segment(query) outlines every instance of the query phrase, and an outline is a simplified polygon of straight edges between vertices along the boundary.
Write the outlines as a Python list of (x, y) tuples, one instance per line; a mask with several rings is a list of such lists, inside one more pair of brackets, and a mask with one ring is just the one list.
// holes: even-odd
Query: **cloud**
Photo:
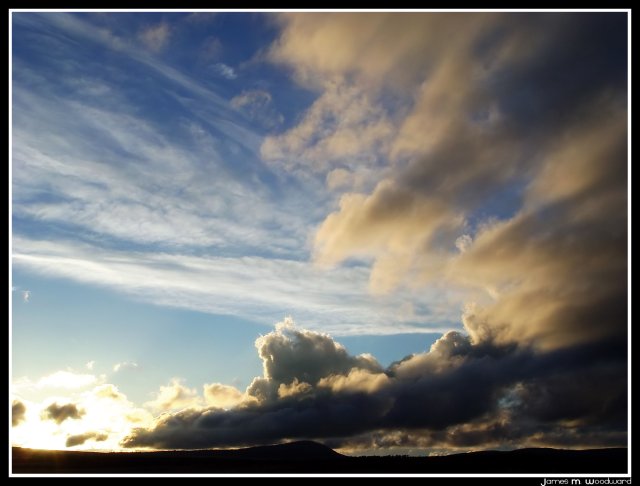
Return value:
[(203, 43), (200, 49), (200, 55), (205, 61), (209, 61), (215, 59), (219, 57), (223, 49), (222, 42), (217, 37), (211, 36), (206, 39)]
[(247, 398), (242, 392), (233, 386), (216, 383), (204, 385), (204, 397), (207, 404), (212, 407), (226, 409), (235, 407)]
[(220, 13), (218, 12), (191, 12), (184, 18), (184, 22), (195, 24), (207, 24), (212, 22)]
[(152, 51), (157, 52), (161, 51), (166, 46), (171, 34), (171, 27), (166, 23), (161, 23), (157, 25), (144, 28), (139, 34), (139, 39), (146, 47)]
[(319, 380), (318, 386), (329, 388), (335, 393), (346, 392), (355, 392), (372, 393), (382, 388), (388, 384), (389, 379), (387, 375), (383, 373), (373, 373), (369, 371), (355, 368), (350, 371), (348, 375), (330, 375)]
[(88, 369), (86, 370), (92, 371), (95, 365), (95, 360), (90, 360), (92, 361), (87, 362), (85, 366)]
[(22, 291), (22, 298), (24, 303), (29, 303), (30, 301), (31, 295), (31, 291), (27, 290), (23, 290), (25, 291)]
[(126, 399), (125, 395), (121, 393), (115, 385), (111, 384), (105, 384), (94, 388), (93, 393), (97, 397), (103, 399), (108, 399), (118, 401), (125, 401)]
[[(406, 357), (384, 369), (370, 355), (353, 356), (329, 336), (297, 328), (288, 320), (278, 325), (275, 331), (259, 338), (255, 345), (263, 362), (263, 377), (256, 377), (245, 393), (254, 400), (244, 399), (225, 411), (217, 407), (184, 409), (161, 415), (151, 427), (134, 429), (122, 444), (126, 447), (186, 448), (235, 446), (305, 438), (347, 443), (349, 438), (388, 437), (399, 434), (412, 435), (403, 444), (415, 443), (425, 447), (447, 447), (462, 448), (484, 443), (557, 444), (583, 441), (582, 445), (624, 442), (626, 422), (625, 343), (620, 339), (544, 352), (512, 342), (508, 345), (487, 340), (474, 342), (468, 335), (453, 331), (445, 334), (427, 351)], [(592, 380), (601, 385), (603, 393), (593, 394), (586, 384)], [(583, 376), (579, 382), (572, 381), (575, 376)]]
[[(14, 263), (37, 271), (116, 288), (152, 302), (218, 313), (240, 312), (257, 320), (291, 311), (325, 331), (348, 333), (465, 329), (444, 335), (429, 351), (404, 358), (385, 369), (368, 356), (353, 356), (327, 334), (284, 325), (256, 342), (265, 369), (244, 392), (221, 384), (205, 385), (206, 409), (196, 391), (175, 380), (161, 390), (153, 406), (172, 410), (132, 433), (126, 441), (129, 446), (211, 447), (314, 437), (358, 448), (378, 445), (467, 448), (481, 444), (548, 445), (620, 445), (626, 443), (626, 345), (628, 252), (626, 15), (622, 13), (538, 14), (291, 14), (278, 15), (281, 31), (267, 58), (291, 68), (299, 82), (319, 95), (295, 126), (265, 138), (259, 152), (275, 172), (292, 184), (269, 188), (218, 176), (234, 165), (221, 163), (219, 130), (239, 153), (254, 154), (261, 138), (230, 121), (240, 116), (206, 88), (140, 51), (127, 53), (164, 86), (187, 92), (170, 98), (202, 121), (179, 125), (195, 143), (177, 143), (127, 108), (129, 99), (110, 96), (117, 108), (66, 99), (61, 89), (37, 92), (25, 82), (14, 87), (14, 218), (51, 224), (71, 221), (93, 241), (107, 237), (143, 245), (160, 245), (160, 252), (120, 251), (64, 241), (37, 241), (14, 235)], [(124, 53), (121, 40), (65, 14), (49, 21), (74, 39), (88, 39)], [(332, 207), (321, 197), (307, 197), (314, 180), (342, 194)], [(272, 103), (269, 93), (238, 96), (236, 111)], [(311, 239), (316, 269), (305, 263), (302, 248), (309, 220), (319, 223)], [(294, 192), (298, 186), (305, 196), (281, 201), (272, 194)], [(248, 247), (259, 256), (266, 246), (278, 259), (246, 256)], [(86, 140), (110, 140), (98, 150), (86, 150)], [(416, 314), (402, 319), (396, 316), (407, 301)], [(46, 187), (54, 205), (32, 198)], [(14, 72), (30, 80), (37, 72), (18, 66)], [(215, 256), (192, 256), (199, 248), (215, 248)], [(217, 75), (237, 75), (232, 68), (220, 63)], [(271, 170), (255, 171), (246, 180), (272, 176)], [(462, 302), (467, 301), (461, 324), (456, 322)], [(592, 381), (601, 393), (588, 393)], [(200, 167), (213, 167), (205, 178)]]
[(307, 172), (325, 174), (337, 163), (353, 168), (376, 164), (380, 162), (379, 153), (384, 153), (393, 133), (393, 126), (387, 115), (386, 111), (358, 87), (341, 81), (328, 83), (324, 91), (305, 113), (303, 119), (292, 128), (281, 134), (269, 136), (265, 138), (260, 150), (262, 157), (273, 166), (287, 172), (303, 174)]
[(72, 447), (84, 444), (86, 441), (91, 440), (98, 442), (104, 441), (108, 439), (108, 434), (94, 431), (91, 431), (80, 434), (68, 436), (65, 443), (66, 447)]
[[(277, 17), (283, 29), (277, 41), (271, 46), (268, 56), (271, 61), (291, 68), (302, 85), (321, 92), (300, 123), (281, 135), (265, 139), (261, 152), (264, 158), (288, 170), (325, 174), (337, 166), (361, 167), (367, 165), (381, 172), (390, 161), (395, 163), (400, 158), (399, 144), (404, 140), (428, 141), (439, 136), (436, 127), (446, 128), (457, 98), (466, 92), (465, 79), (471, 79), (476, 74), (457, 68), (466, 66), (461, 61), (467, 46), (493, 29), (501, 28), (498, 14), (386, 13), (368, 13), (364, 15), (325, 13), (314, 15), (287, 13)], [(428, 108), (434, 123), (411, 130), (405, 127), (421, 98), (420, 90), (430, 90), (434, 82), (443, 88), (435, 95), (442, 103), (433, 103)], [(443, 39), (447, 39), (443, 49)]]
[[(16, 87), (15, 110), (14, 194), (19, 202), (13, 210), (16, 217), (33, 220), (55, 222), (72, 218), (81, 234), (101, 233), (125, 240), (174, 249), (178, 247), (225, 246), (238, 237), (249, 247), (265, 228), (249, 236), (246, 226), (261, 227), (260, 219), (276, 221), (281, 217), (259, 209), (261, 189), (252, 176), (245, 179), (224, 169), (232, 156), (225, 146), (245, 151), (240, 145), (251, 145), (258, 136), (232, 123), (240, 116), (227, 106), (225, 115), (195, 102), (190, 108), (201, 122), (185, 123), (175, 127), (180, 142), (167, 139), (153, 122), (127, 113), (130, 101), (116, 97), (110, 106), (98, 108), (75, 99), (58, 98), (47, 101), (46, 93), (35, 94)], [(27, 199), (34, 189), (60, 196), (57, 203), (44, 204), (39, 200)], [(38, 113), (41, 137), (37, 137), (22, 114), (31, 109)], [(55, 132), (73, 132), (78, 137), (73, 150), (58, 141)], [(271, 235), (273, 248), (283, 245), (290, 248), (293, 234), (283, 238)], [(52, 127), (48, 123), (69, 110), (77, 115)], [(132, 156), (131, 164), (124, 166), (117, 153), (123, 149)], [(89, 132), (94, 133), (96, 144), (88, 148), (82, 141)], [(150, 167), (156, 168), (143, 179), (131, 177), (128, 172), (142, 173)], [(180, 186), (189, 183), (193, 189), (187, 195), (179, 195)], [(202, 174), (218, 174), (205, 185)], [(245, 162), (253, 160), (250, 153), (245, 153)]]
[(82, 409), (78, 408), (76, 404), (70, 403), (60, 405), (57, 403), (52, 403), (43, 411), (41, 416), (45, 420), (50, 420), (54, 421), (58, 424), (60, 424), (66, 420), (69, 419), (79, 420), (86, 412)]
[(327, 174), (326, 179), (326, 185), (329, 190), (334, 190), (343, 187), (347, 186), (350, 182), (352, 176), (351, 172), (345, 169), (339, 168), (333, 170)]
[[(287, 312), (312, 323), (325, 321), (333, 327), (324, 330), (338, 334), (441, 331), (457, 324), (459, 303), (445, 289), (373, 298), (366, 291), (367, 271), (362, 265), (323, 275), (308, 260), (309, 221), (317, 222), (327, 214), (329, 201), (321, 185), (275, 174), (258, 159), (262, 136), (246, 126), (251, 123), (219, 95), (109, 31), (95, 30), (86, 16), (29, 14), (33, 29), (54, 30), (65, 40), (64, 62), (54, 63), (43, 82), (33, 85), (24, 81), (41, 75), (42, 66), (24, 58), (13, 64), (17, 76), (13, 88), (13, 218), (26, 224), (73, 227), (73, 241), (67, 240), (68, 232), (57, 232), (44, 239), (14, 232), (13, 260), (15, 267), (113, 289), (145, 302), (218, 314), (232, 314), (258, 322), (274, 322)], [(125, 89), (100, 70), (89, 73), (77, 67), (78, 46), (124, 57), (153, 81), (158, 96), (177, 111), (170, 119), (144, 116), (156, 111), (138, 77), (116, 65), (111, 67), (131, 90)], [(344, 117), (343, 124), (365, 124), (372, 100), (362, 99), (344, 104), (353, 108), (353, 116)], [(369, 187), (375, 171), (358, 166), (352, 170), (353, 187)], [(106, 99), (85, 94), (87, 86), (108, 85), (112, 91)], [(266, 104), (271, 94), (254, 88), (246, 99)], [(405, 317), (397, 310), (410, 298), (417, 315)], [(334, 106), (339, 106), (351, 88), (335, 88)], [(280, 101), (275, 91), (270, 106)]]
[[(623, 331), (626, 204), (626, 72), (624, 56), (612, 57), (609, 52), (626, 52), (626, 27), (624, 15), (519, 16), (507, 13), (441, 14), (306, 15), (293, 13), (280, 16), (283, 32), (270, 51), (271, 60), (293, 67), (301, 83), (322, 93), (300, 122), (277, 140), (268, 138), (262, 148), (264, 158), (280, 161), (289, 170), (318, 171), (337, 184), (345, 173), (331, 172), (344, 163), (327, 150), (311, 151), (332, 139), (337, 120), (348, 119), (349, 102), (364, 98), (379, 111), (378, 119), (393, 127), (386, 142), (377, 147), (366, 137), (354, 137), (348, 148), (388, 162), (388, 167), (378, 171), (378, 181), (371, 190), (342, 194), (338, 207), (318, 226), (314, 242), (314, 257), (318, 263), (336, 264), (349, 259), (372, 259), (369, 288), (378, 295), (405, 288), (422, 288), (435, 282), (468, 289), (479, 308), (496, 299), (476, 325), (511, 338), (519, 334), (546, 347)], [(577, 234), (572, 254), (553, 255), (552, 247), (564, 248), (567, 234)], [(385, 101), (389, 91), (398, 94), (402, 108), (395, 111)], [(587, 243), (587, 227), (604, 237), (595, 244)], [(465, 234), (475, 243), (460, 253), (460, 234)], [(614, 315), (615, 330), (595, 323)], [(590, 293), (604, 273), (610, 285)], [(485, 246), (490, 234), (496, 235), (504, 227), (503, 237)], [(356, 89), (342, 90), (335, 88), (355, 81)], [(529, 303), (538, 303), (531, 323)], [(620, 215), (613, 222), (605, 214)], [(562, 289), (560, 293), (548, 292), (551, 287)], [(603, 249), (607, 257), (594, 258)], [(294, 154), (287, 163), (286, 151)]]
[[(407, 50), (392, 60), (369, 57), (367, 47), (354, 66), (355, 73), (366, 79), (412, 54), (423, 34), (411, 32), (411, 24), (427, 26), (436, 17), (444, 24), (423, 36), (442, 35), (453, 25), (473, 24), (440, 54), (427, 46), (422, 59), (430, 59), (426, 73), (410, 63), (404, 81), (389, 75), (389, 90), (401, 83), (415, 95), (386, 156), (395, 163), (368, 194), (349, 192), (340, 197), (339, 206), (317, 227), (313, 256), (318, 263), (334, 265), (349, 259), (372, 259), (369, 286), (374, 293), (390, 293), (396, 289), (426, 287), (435, 282), (468, 289), (477, 310), (466, 325), (475, 339), (483, 331), (505, 341), (517, 339), (550, 348), (625, 333), (626, 313), (627, 131), (625, 62), (614, 62), (608, 52), (625, 50), (624, 16), (515, 17), (506, 14), (463, 17), (428, 15), (407, 22), (406, 43), (393, 44)], [(294, 19), (286, 19), (287, 30), (276, 49), (281, 56), (297, 58), (294, 42), (328, 28), (323, 19)], [(325, 50), (316, 46), (303, 65), (308, 72), (334, 73), (346, 67), (324, 56)], [(383, 15), (362, 21), (376, 23), (375, 36), (366, 44), (375, 47), (377, 39), (395, 32), (396, 21)], [(582, 44), (591, 55), (585, 57), (575, 48)], [(547, 31), (544, 41), (535, 33)]]
[(240, 94), (233, 97), (230, 101), (231, 106), (237, 109), (247, 108), (251, 109), (263, 107), (272, 104), (272, 96), (267, 91), (261, 90), (251, 90), (247, 91), (244, 91)]
[[(265, 319), (280, 320), (284, 309), (302, 319), (316, 323), (335, 315), (323, 324), (323, 330), (341, 335), (362, 333), (383, 334), (403, 332), (441, 332), (459, 323), (459, 309), (454, 296), (443, 289), (399, 295), (371, 296), (367, 291), (368, 269), (361, 266), (338, 268), (330, 273), (307, 263), (288, 259), (256, 257), (226, 257), (137, 252), (97, 249), (92, 246), (66, 242), (50, 242), (27, 240), (14, 236), (13, 265), (48, 274), (53, 274), (87, 284), (106, 286), (158, 305), (183, 308), (217, 314), (233, 314), (261, 322)], [(410, 294), (416, 311), (414, 316), (401, 316), (398, 312)]]
[(179, 378), (173, 378), (167, 386), (161, 386), (155, 399), (144, 404), (144, 406), (161, 412), (183, 408), (200, 406), (202, 401), (195, 389), (191, 389), (183, 385)]
[(17, 400), (13, 400), (12, 405), (11, 413), (12, 419), (12, 427), (16, 427), (25, 420), (26, 408), (25, 404), (21, 401), (16, 399)]
[(279, 384), (289, 383), (295, 379), (315, 385), (321, 378), (330, 374), (342, 374), (354, 368), (376, 371), (383, 369), (375, 359), (369, 355), (351, 356), (343, 346), (332, 339), (329, 335), (296, 328), (291, 318), (287, 318), (276, 326), (276, 331), (260, 337), (256, 340), (256, 347), (259, 355), (262, 360), (264, 377), (271, 382)]
[(466, 234), (459, 236), (455, 241), (455, 245), (458, 250), (462, 253), (463, 253), (469, 249), (473, 242), (473, 240), (470, 235)]
[(97, 432), (109, 436), (91, 447), (113, 450), (118, 448), (118, 443), (130, 431), (132, 426), (141, 426), (152, 423), (152, 416), (150, 412), (139, 407), (129, 401), (125, 394), (121, 392), (116, 385), (108, 383), (98, 386), (91, 390), (82, 393), (76, 402), (85, 412), (81, 420), (71, 425), (75, 426), (64, 430), (71, 435)]
[(125, 362), (116, 363), (113, 367), (113, 371), (116, 372), (128, 370), (134, 370), (139, 368), (139, 367), (138, 363), (131, 361), (123, 361)]
[[(421, 280), (428, 276), (428, 272), (436, 273), (442, 263), (441, 252), (442, 240), (459, 231), (465, 221), (462, 214), (436, 198), (420, 195), (390, 180), (383, 180), (369, 196), (350, 193), (343, 195), (340, 200), (340, 209), (328, 216), (316, 232), (314, 244), (314, 259), (321, 264), (334, 264), (350, 257), (376, 257), (370, 276), (370, 289), (377, 293), (384, 293), (398, 286), (413, 267), (415, 255), (419, 255), (421, 267), (416, 277)], [(420, 250), (432, 249), (433, 255)]]
[(212, 66), (214, 72), (219, 76), (224, 78), (228, 80), (233, 80), (237, 78), (237, 74), (234, 68), (223, 63), (219, 62)]
[(279, 126), (283, 123), (284, 119), (283, 115), (276, 110), (274, 106), (271, 94), (263, 90), (246, 90), (229, 100), (232, 107), (245, 114), (251, 119), (267, 130), (271, 130)]
[(35, 383), (35, 387), (43, 388), (47, 387), (65, 389), (78, 389), (93, 385), (99, 380), (95, 375), (89, 374), (76, 373), (71, 371), (58, 371), (41, 378)]
[(298, 395), (306, 394), (312, 392), (313, 388), (310, 384), (305, 382), (300, 382), (296, 377), (292, 382), (288, 384), (282, 383), (278, 386), (277, 392), (277, 396), (282, 399), (288, 397)]
[(151, 424), (153, 417), (150, 412), (135, 406), (114, 384), (102, 384), (88, 390), (63, 392), (57, 391), (55, 395), (36, 401), (19, 399), (25, 406), (25, 413), (19, 426), (12, 430), (12, 445), (38, 449), (46, 448), (59, 450), (65, 447), (77, 447), (92, 439), (91, 449), (114, 450), (119, 448), (119, 443), (130, 431), (133, 426), (141, 427)]
[[(94, 26), (82, 20), (88, 17), (58, 13), (51, 15), (27, 15), (41, 30), (53, 29), (69, 40), (61, 49), (61, 61), (44, 74), (46, 81), (36, 86), (24, 80), (40, 76), (46, 68), (31, 60), (16, 62), (16, 71), (21, 73), (14, 85), (14, 163), (13, 194), (17, 197), (13, 215), (20, 219), (74, 222), (80, 236), (97, 233), (108, 234), (123, 240), (131, 239), (172, 249), (176, 246), (221, 245), (235, 233), (242, 241), (249, 242), (247, 225), (255, 229), (264, 200), (258, 178), (248, 174), (262, 171), (255, 161), (260, 139), (224, 98), (145, 52), (128, 45), (124, 52), (117, 45), (125, 42), (108, 32), (95, 32)], [(138, 76), (116, 63), (111, 68), (121, 82), (116, 83), (98, 67), (87, 73), (74, 58), (92, 49), (124, 56), (140, 68), (158, 89), (154, 93), (170, 104), (175, 115), (169, 121), (148, 116), (152, 105), (144, 101)], [(221, 225), (228, 212), (235, 212), (246, 204), (253, 210), (239, 211), (253, 223), (240, 223), (242, 218), (233, 217), (216, 229), (207, 227)], [(85, 85), (111, 88), (107, 98), (86, 94)], [(40, 198), (30, 198), (34, 191), (53, 195), (47, 204)], [(222, 168), (237, 167), (236, 159), (241, 159), (245, 169), (235, 173)], [(280, 218), (269, 210), (262, 213), (271, 222)], [(180, 192), (189, 178), (189, 196)], [(204, 184), (203, 173), (211, 171), (212, 177)], [(189, 129), (197, 125), (199, 137)], [(132, 175), (139, 171), (146, 174), (143, 178)], [(67, 75), (59, 75), (63, 65)], [(85, 144), (89, 136), (95, 143)], [(184, 222), (178, 232), (178, 221)]]
[(497, 417), (489, 420), (481, 420), (457, 426), (453, 426), (441, 431), (423, 429), (411, 430), (381, 430), (348, 438), (324, 440), (325, 444), (343, 453), (358, 455), (367, 455), (382, 450), (390, 454), (412, 454), (447, 455), (451, 453), (503, 448), (508, 447), (514, 449), (530, 447), (579, 448), (587, 443), (594, 448), (618, 447), (622, 444), (626, 444), (626, 430), (599, 430), (595, 433), (581, 430), (566, 430), (559, 432), (552, 427), (543, 426), (537, 423), (533, 426), (524, 424), (514, 425), (505, 417)]
[[(444, 56), (455, 50), (460, 38), (474, 35), (483, 24), (496, 16), (489, 14), (386, 13), (345, 14), (323, 13), (308, 15), (301, 13), (285, 13), (277, 17), (283, 28), (280, 38), (271, 46), (269, 55), (273, 61), (291, 66), (302, 83), (314, 85), (318, 82), (318, 77), (327, 78), (353, 73), (360, 75), (363, 82), (390, 82), (405, 87), (421, 80), (435, 55)], [(447, 48), (442, 48), (442, 39), (448, 39)]]

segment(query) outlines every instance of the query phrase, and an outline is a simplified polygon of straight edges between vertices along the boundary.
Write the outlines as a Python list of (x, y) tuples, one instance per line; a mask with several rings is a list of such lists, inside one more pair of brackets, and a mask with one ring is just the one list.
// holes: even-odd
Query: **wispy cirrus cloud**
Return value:
[(146, 47), (155, 52), (161, 51), (165, 46), (169, 40), (171, 33), (170, 26), (166, 23), (159, 23), (161, 24), (145, 27), (139, 34), (139, 38)]
[[(65, 242), (56, 243), (14, 238), (14, 264), (32, 271), (69, 278), (76, 281), (109, 287), (155, 304), (221, 314), (233, 314), (261, 322), (268, 318), (275, 322), (284, 314), (292, 314), (340, 335), (361, 333), (384, 334), (403, 332), (435, 332), (457, 325), (462, 309), (452, 304), (460, 298), (453, 290), (441, 289), (428, 293), (373, 296), (367, 292), (368, 269), (361, 267), (341, 268), (329, 273), (306, 262), (262, 257), (203, 257), (181, 254), (99, 250), (92, 246)], [(407, 298), (413, 300), (412, 313), (406, 313)]]
[(272, 97), (270, 93), (264, 90), (257, 90), (246, 90), (235, 96), (230, 101), (230, 105), (241, 112), (245, 114), (251, 119), (267, 130), (273, 130), (282, 124), (284, 120), (283, 115), (277, 111), (274, 106)]
[[(60, 63), (46, 67), (54, 72), (62, 68), (78, 72), (78, 76), (39, 76), (42, 69), (20, 60), (14, 67), (13, 179), (15, 262), (37, 271), (75, 277), (81, 281), (110, 286), (153, 302), (212, 312), (232, 313), (247, 292), (241, 287), (257, 279), (264, 287), (249, 294), (250, 314), (254, 319), (267, 309), (274, 320), (295, 309), (304, 313), (299, 317), (328, 312), (338, 293), (314, 290), (311, 281), (302, 283), (304, 278), (314, 279), (317, 273), (307, 262), (308, 219), (321, 219), (326, 198), (309, 198), (314, 189), (279, 179), (259, 161), (260, 137), (240, 122), (244, 119), (236, 110), (248, 110), (249, 116), (267, 117), (272, 101), (267, 91), (249, 90), (229, 103), (198, 82), (146, 52), (134, 48), (124, 51), (122, 39), (106, 29), (96, 31), (79, 16), (63, 14), (19, 17), (15, 22), (54, 27), (69, 36), (84, 39), (91, 48), (105, 49), (138, 63), (163, 89), (165, 102), (177, 105), (180, 115), (166, 125), (149, 116), (156, 106), (136, 105), (135, 93), (147, 90), (126, 72), (116, 72), (132, 81), (126, 91), (111, 81), (116, 66), (100, 77), (86, 73), (62, 54)], [(376, 314), (363, 309), (368, 297), (362, 293), (351, 299), (362, 302), (344, 332), (352, 332), (361, 322), (384, 322), (377, 314), (386, 305), (385, 331), (407, 329), (394, 316), (395, 302), (376, 304)], [(22, 243), (34, 250), (43, 234), (59, 248), (47, 256), (28, 255), (18, 248)], [(152, 267), (164, 274), (165, 291), (141, 274)], [(201, 264), (220, 278), (225, 271), (228, 285), (222, 288), (196, 266)], [(64, 228), (71, 228), (84, 245), (66, 246)], [(53, 262), (79, 251), (65, 270)], [(308, 287), (303, 306), (294, 297), (300, 285)], [(116, 261), (127, 261), (118, 272), (106, 269)], [(111, 255), (101, 263), (94, 258), (105, 251)], [(349, 280), (360, 278), (358, 269), (347, 273)], [(170, 282), (177, 274), (184, 272), (177, 286)], [(172, 298), (167, 288), (181, 289)], [(104, 268), (97, 274), (89, 268)], [(439, 315), (439, 323), (449, 318)], [(287, 282), (277, 281), (285, 274)], [(327, 275), (326, 288), (332, 288)]]
[(352, 168), (383, 164), (381, 156), (386, 152), (394, 132), (393, 121), (388, 112), (359, 87), (340, 81), (328, 81), (322, 93), (305, 113), (301, 122), (283, 133), (266, 137), (261, 147), (261, 154), (264, 159), (277, 168), (302, 175), (309, 172), (324, 174), (337, 165), (344, 165)]
[(214, 59), (218, 58), (223, 50), (223, 45), (219, 38), (211, 36), (206, 38), (200, 47), (199, 52), (199, 56), (205, 61), (210, 61)]
[(212, 68), (213, 72), (225, 79), (230, 80), (235, 80), (238, 76), (236, 70), (232, 67), (224, 63), (218, 62), (213, 65)]
[[(229, 171), (228, 167), (234, 157), (224, 146), (234, 140), (227, 138), (233, 129), (225, 118), (219, 127), (214, 114), (200, 113), (207, 119), (212, 119), (213, 124), (183, 121), (177, 125), (176, 130), (183, 137), (179, 140), (171, 139), (150, 122), (130, 113), (124, 98), (111, 101), (108, 106), (57, 97), (52, 101), (45, 96), (17, 86), (14, 90), (16, 114), (14, 118), (14, 186), (15, 214), (22, 218), (54, 223), (70, 222), (91, 232), (127, 241), (168, 245), (211, 246), (251, 246), (280, 251), (298, 246), (294, 241), (304, 239), (302, 219), (291, 212), (270, 210), (265, 202), (265, 196), (276, 204), (279, 197), (259, 182), (259, 172), (246, 179)], [(274, 224), (282, 227), (287, 221), (287, 231), (279, 234), (273, 231)], [(34, 118), (22, 118), (26, 110), (39, 115)], [(245, 143), (248, 138), (243, 132), (235, 135)], [(95, 144), (86, 144), (87, 136), (93, 137)], [(72, 112), (74, 117), (65, 117), (61, 114)], [(218, 128), (225, 133), (224, 138), (219, 135)]]

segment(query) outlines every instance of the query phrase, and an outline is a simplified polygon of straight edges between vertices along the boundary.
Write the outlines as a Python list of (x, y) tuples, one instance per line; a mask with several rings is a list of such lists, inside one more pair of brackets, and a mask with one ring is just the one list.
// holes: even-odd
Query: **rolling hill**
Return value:
[(153, 452), (114, 452), (110, 453), (67, 451), (49, 451), (18, 448), (12, 448), (13, 473), (45, 473), (49, 474), (62, 473), (80, 474), (108, 473), (135, 474), (156, 473), (161, 474), (250, 473), (391, 473), (395, 474), (412, 473), (434, 474), (439, 473), (470, 474), (486, 473), (495, 474), (537, 473), (542, 474), (558, 473), (563, 474), (590, 473), (610, 474), (627, 472), (627, 448), (619, 448), (583, 450), (537, 449), (523, 449), (511, 451), (485, 451), (443, 456), (418, 457), (408, 456), (369, 456), (355, 457), (342, 455), (323, 445), (310, 441), (300, 441), (284, 444), (230, 450), (161, 451)]

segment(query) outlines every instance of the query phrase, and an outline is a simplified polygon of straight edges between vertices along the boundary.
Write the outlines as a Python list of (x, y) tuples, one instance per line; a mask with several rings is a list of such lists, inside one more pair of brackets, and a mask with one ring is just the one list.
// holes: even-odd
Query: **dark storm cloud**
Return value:
[(94, 431), (84, 433), (75, 435), (71, 435), (67, 437), (66, 443), (66, 447), (71, 447), (83, 444), (88, 440), (93, 440), (97, 442), (104, 441), (108, 439), (108, 434)]
[(71, 403), (60, 405), (57, 403), (51, 403), (42, 413), (42, 418), (45, 419), (52, 420), (59, 424), (68, 419), (80, 419), (85, 414), (84, 410), (78, 408), (75, 404)]
[(498, 70), (490, 81), (495, 94), (502, 92), (504, 96), (493, 96), (500, 104), (499, 109), (508, 119), (519, 134), (531, 133), (532, 129), (546, 136), (558, 129), (562, 130), (576, 122), (593, 99), (607, 91), (623, 97), (623, 104), (627, 86), (627, 19), (625, 13), (608, 13), (548, 14), (525, 16), (512, 29), (523, 29), (528, 39), (536, 38), (537, 48), (528, 55), (513, 58), (508, 66)]
[(558, 448), (591, 447), (619, 447), (625, 445), (627, 440), (627, 429), (612, 429), (598, 426), (560, 427), (543, 423), (528, 421), (519, 422), (508, 417), (499, 416), (483, 416), (479, 420), (466, 424), (451, 426), (443, 430), (415, 429), (379, 430), (351, 437), (332, 438), (321, 440), (324, 444), (332, 448), (355, 452), (372, 450), (417, 449), (449, 453), (456, 450), (462, 451), (497, 448), (552, 447)]
[(12, 426), (14, 427), (18, 425), (25, 420), (26, 407), (22, 401), (18, 400), (13, 400), (12, 405)]
[[(182, 448), (219, 447), (278, 442), (287, 439), (325, 439), (355, 436), (376, 430), (417, 430), (424, 443), (442, 444), (447, 441), (451, 446), (460, 447), (485, 438), (526, 441), (535, 439), (537, 431), (544, 428), (558, 440), (576, 430), (583, 432), (606, 423), (618, 427), (625, 421), (625, 399), (623, 381), (625, 362), (624, 343), (620, 341), (595, 345), (581, 345), (544, 353), (514, 345), (498, 345), (491, 342), (472, 344), (469, 337), (456, 332), (449, 332), (434, 344), (428, 352), (416, 354), (382, 371), (354, 367), (326, 375), (299, 393), (256, 393), (253, 385), (248, 388), (246, 402), (226, 412), (217, 408), (183, 410), (172, 414), (163, 414), (150, 429), (135, 429), (122, 444), (128, 447)], [(256, 342), (261, 349), (272, 340), (279, 345), (270, 348), (269, 362), (279, 367), (281, 355), (288, 362), (302, 357), (308, 350), (291, 340), (284, 346), (283, 334), (294, 332), (290, 327), (265, 335)], [(331, 360), (339, 344), (327, 344), (328, 337), (308, 331), (295, 331), (295, 335), (325, 342), (325, 359)], [(269, 390), (278, 390), (279, 384), (265, 375), (259, 379)], [(586, 384), (592, 379), (603, 393), (590, 394)], [(312, 376), (300, 369), (299, 378), (288, 374), (287, 378), (302, 384), (302, 376)], [(311, 362), (316, 370), (322, 357), (319, 352)], [(570, 406), (559, 404), (558, 400), (569, 402), (581, 402)], [(582, 383), (574, 383), (574, 376), (584, 376)], [(597, 442), (599, 434), (593, 433), (592, 441)]]
[(380, 399), (362, 394), (354, 394), (346, 398), (325, 393), (320, 393), (312, 398), (305, 400), (290, 398), (267, 404), (236, 409), (225, 412), (214, 409), (205, 411), (185, 410), (170, 416), (163, 416), (152, 429), (136, 429), (122, 444), (127, 447), (181, 448), (220, 447), (276, 442), (285, 438), (320, 437), (331, 435), (351, 434), (360, 431), (363, 425), (373, 426), (381, 416), (384, 406)]
[(548, 423), (563, 421), (580, 420), (583, 424), (606, 426), (623, 430), (627, 427), (626, 413), (627, 403), (627, 374), (619, 367), (606, 366), (583, 369), (578, 373), (562, 371), (530, 380), (522, 384), (515, 394), (519, 402), (516, 409), (519, 414), (530, 417), (540, 422)]

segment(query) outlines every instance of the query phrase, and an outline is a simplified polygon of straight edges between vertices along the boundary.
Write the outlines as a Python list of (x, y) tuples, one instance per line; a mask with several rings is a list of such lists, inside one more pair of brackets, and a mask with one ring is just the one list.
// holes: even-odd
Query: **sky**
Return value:
[(349, 454), (437, 454), (471, 450), (528, 447), (624, 447), (628, 440), (628, 40), (626, 12), (533, 12), (11, 12), (11, 440), (14, 445), (47, 449), (100, 450), (223, 448), (312, 439)]

